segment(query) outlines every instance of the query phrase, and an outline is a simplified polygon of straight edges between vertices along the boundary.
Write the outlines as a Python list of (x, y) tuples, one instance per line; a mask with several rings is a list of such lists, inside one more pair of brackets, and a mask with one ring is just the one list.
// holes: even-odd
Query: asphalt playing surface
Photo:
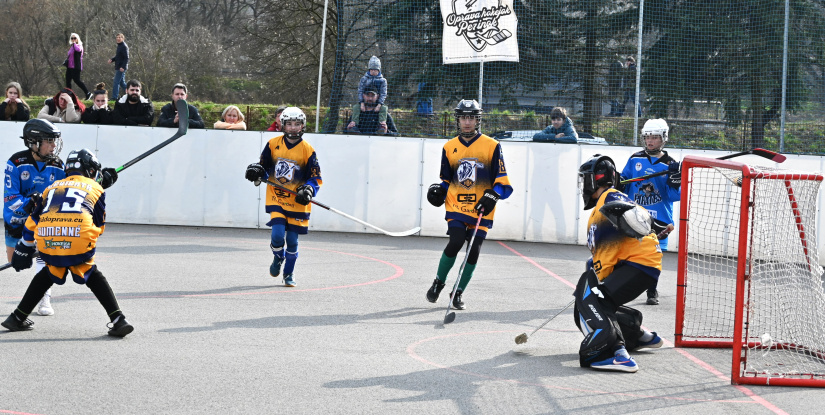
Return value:
[[(109, 281), (134, 332), (121, 340), (106, 336), (106, 313), (87, 288), (70, 282), (53, 288), (55, 316), (43, 317), (33, 314), (34, 331), (13, 333), (0, 329), (0, 414), (316, 413), (335, 414), (365, 413), (510, 414), (576, 413), (696, 413), (719, 414), (816, 413), (825, 402), (823, 390), (806, 388), (739, 386), (730, 385), (731, 350), (673, 349), (676, 255), (668, 252), (659, 286), (661, 306), (647, 306), (642, 297), (629, 304), (644, 312), (644, 326), (666, 338), (665, 348), (633, 354), (641, 369), (635, 374), (597, 372), (579, 367), (577, 351), (581, 336), (568, 309), (520, 346), (513, 341), (518, 334), (529, 333), (567, 304), (589, 253), (583, 246), (495, 241), (495, 229), (484, 243), (476, 273), (464, 296), (467, 306), (450, 325), (441, 325), (446, 309), (449, 287), (435, 305), (424, 299), (447, 239), (319, 232), (301, 236), (295, 288), (287, 288), (267, 271), (272, 258), (267, 230), (152, 226), (109, 224), (98, 245), (97, 264)], [(14, 309), (35, 272), (6, 270), (0, 274), (0, 312), (3, 318)], [(447, 283), (451, 287), (464, 255), (462, 251)]]

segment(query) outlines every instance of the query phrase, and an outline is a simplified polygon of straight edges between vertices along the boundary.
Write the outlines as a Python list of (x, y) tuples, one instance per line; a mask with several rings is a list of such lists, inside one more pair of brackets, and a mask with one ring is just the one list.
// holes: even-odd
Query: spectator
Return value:
[(621, 116), (623, 115), (623, 108), (620, 109), (620, 105), (619, 101), (622, 97), (623, 72), (624, 66), (621, 61), (617, 59), (610, 64), (608, 72), (608, 96), (610, 100), (610, 113), (606, 116), (610, 117)]
[[(186, 86), (182, 83), (178, 83), (173, 86), (172, 95), (172, 102), (163, 106), (157, 124), (160, 127), (166, 127), (177, 128), (179, 123), (179, 118), (175, 104), (180, 99), (186, 100), (188, 91)], [(200, 129), (204, 129), (204, 123), (197, 109), (193, 106), (188, 104), (189, 116), (188, 122), (189, 128)]]
[(74, 92), (70, 88), (65, 88), (54, 96), (45, 100), (44, 105), (36, 118), (47, 120), (54, 123), (79, 123), (81, 120), (81, 114), (85, 109), (85, 105), (79, 100)]
[(5, 92), (6, 99), (0, 104), (0, 114), (3, 120), (18, 121), (28, 121), (30, 114), (30, 109), (27, 103), (22, 98), (22, 89), (19, 83), (15, 82), (9, 82), (6, 87)]
[[(631, 56), (627, 56), (626, 63), (625, 75), (623, 83), (624, 91), (624, 98), (621, 107), (622, 115), (629, 100), (631, 105), (635, 106), (636, 96), (636, 60)], [(639, 117), (642, 117), (641, 103), (640, 101), (637, 111)]]
[(83, 90), (85, 99), (91, 99), (91, 94), (80, 78), (80, 74), (83, 69), (83, 55), (84, 53), (83, 44), (78, 34), (72, 33), (70, 36), (70, 47), (68, 51), (68, 57), (64, 63), (67, 69), (65, 74), (66, 88), (71, 88), (71, 82), (72, 80)]
[(121, 33), (117, 33), (116, 38), (117, 48), (115, 57), (108, 60), (108, 63), (114, 63), (115, 74), (113, 83), (112, 100), (117, 101), (121, 87), (126, 92), (125, 72), (128, 70), (129, 56), (129, 50), (128, 46), (125, 42), (125, 36)]
[(112, 123), (112, 111), (108, 106), (107, 93), (104, 83), (98, 83), (95, 87), (95, 91), (93, 91), (93, 102), (92, 106), (86, 108), (81, 117), (83, 123), (88, 124), (97, 124), (106, 125)]
[(554, 107), (550, 114), (551, 118), (551, 125), (545, 128), (542, 132), (538, 133), (533, 136), (533, 141), (551, 141), (563, 143), (578, 143), (578, 135), (571, 119), (567, 116), (566, 111), (563, 107)]
[[(396, 133), (397, 131), (388, 114), (387, 106), (381, 106), (376, 102), (379, 96), (375, 85), (369, 85), (363, 94), (361, 103), (353, 105), (351, 121), (346, 125), (346, 132), (354, 133), (373, 134), (377, 134)], [(380, 111), (376, 112), (376, 107), (380, 107)]]
[(141, 83), (136, 80), (129, 80), (127, 84), (126, 94), (119, 99), (116, 103), (112, 115), (112, 124), (119, 125), (131, 125), (150, 126), (154, 118), (154, 109), (151, 102), (146, 98), (141, 95)]
[(246, 130), (245, 117), (237, 106), (229, 105), (222, 113), (221, 120), (214, 124), (214, 129)]
[(282, 106), (276, 109), (275, 118), (275, 120), (266, 131), (278, 132), (281, 132), (280, 116), (286, 107)]
[(365, 92), (369, 86), (373, 86), (378, 93), (377, 102), (378, 105), (374, 106), (373, 111), (377, 112), (381, 111), (387, 97), (387, 81), (381, 73), (381, 62), (376, 56), (372, 56), (369, 61), (368, 70), (359, 83), (358, 94), (360, 101), (360, 109), (362, 112), (366, 111), (364, 97)]

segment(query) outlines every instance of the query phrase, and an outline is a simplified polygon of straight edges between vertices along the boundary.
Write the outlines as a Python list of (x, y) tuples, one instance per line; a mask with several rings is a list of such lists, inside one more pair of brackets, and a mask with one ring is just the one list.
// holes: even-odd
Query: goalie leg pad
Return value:
[(574, 293), (575, 297), (574, 315), (577, 320), (576, 324), (585, 336), (580, 346), (579, 354), (581, 367), (589, 367), (591, 363), (596, 362), (612, 357), (616, 348), (624, 344), (619, 326), (615, 319), (614, 311), (609, 304), (609, 300), (603, 297), (597, 277), (591, 269), (581, 276)]
[(633, 350), (638, 347), (639, 339), (644, 333), (644, 332), (641, 328), (643, 317), (641, 312), (633, 308), (625, 306), (620, 306), (616, 312), (616, 320), (618, 324), (625, 342), (625, 345), (628, 350)]

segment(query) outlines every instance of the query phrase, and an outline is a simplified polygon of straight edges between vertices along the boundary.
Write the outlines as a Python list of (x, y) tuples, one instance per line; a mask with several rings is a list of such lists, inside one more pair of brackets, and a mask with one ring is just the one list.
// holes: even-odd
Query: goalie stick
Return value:
[(443, 322), (445, 325), (454, 321), (456, 317), (455, 312), (450, 312), (453, 302), (453, 301), (457, 288), (462, 277), (463, 270), (465, 267), (475, 238), (481, 221), (484, 215), (484, 210), (481, 208), (474, 231), (468, 245), (463, 262), (459, 270), (458, 276), (452, 290), (447, 309)]
[(181, 137), (187, 133), (189, 118), (188, 104), (184, 99), (180, 99), (175, 103), (179, 121), (178, 131), (170, 138), (147, 151), (132, 160), (115, 169), (118, 173), (133, 165), (157, 151)]
[[(398, 237), (408, 236), (419, 232), (421, 228), (417, 227), (403, 232), (390, 232), (368, 223), (324, 204), (313, 199), (310, 202), (322, 208), (347, 218), (351, 220), (389, 236)], [(269, 179), (264, 179), (263, 181), (270, 186), (283, 191), (294, 195), (297, 194), (296, 192), (285, 188)]]
[[(717, 160), (724, 160), (746, 155), (756, 155), (768, 159), (777, 163), (781, 163), (786, 160), (786, 156), (772, 151), (760, 148), (755, 148), (750, 150), (718, 157)], [(621, 181), (620, 184), (624, 184), (641, 181), (671, 173), (669, 170), (659, 172), (648, 175)]]
[(519, 335), (515, 338), (515, 344), (521, 344), (526, 343), (529, 337), (533, 335), (542, 328), (546, 325), (553, 320), (572, 305), (574, 304), (575, 298), (570, 301), (567, 305), (558, 312), (543, 323), (529, 334), (523, 333)]

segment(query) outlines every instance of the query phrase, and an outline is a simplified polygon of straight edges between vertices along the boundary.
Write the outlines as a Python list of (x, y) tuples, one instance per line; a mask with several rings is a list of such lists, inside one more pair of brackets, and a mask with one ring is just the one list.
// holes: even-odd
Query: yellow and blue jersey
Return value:
[[(321, 169), (314, 148), (302, 138), (294, 144), (290, 144), (282, 134), (269, 140), (261, 154), (260, 163), (264, 168), (269, 179), (290, 190), (295, 191), (304, 184), (311, 185), (316, 196), (322, 184)], [(268, 185), (266, 193), (266, 212), (270, 213), (271, 220), (266, 225), (271, 226), (277, 223), (286, 224), (288, 229), (304, 234), (307, 232), (311, 209), (311, 204), (305, 205), (298, 204), (295, 200), (295, 195)]]
[(657, 280), (661, 271), (662, 252), (654, 232), (638, 240), (627, 236), (620, 231), (599, 211), (604, 204), (617, 200), (632, 203), (630, 199), (624, 194), (615, 189), (609, 188), (601, 194), (595, 207), (592, 211), (588, 221), (588, 228), (587, 243), (592, 255), (592, 266), (600, 281), (608, 277), (617, 265), (624, 265), (636, 267)]
[(46, 188), (43, 193), (43, 206), (31, 214), (27, 220), (23, 234), (23, 240), (29, 242), (35, 241), (41, 257), (47, 265), (58, 267), (70, 267), (85, 263), (93, 264), (92, 260), (94, 256), (98, 237), (103, 233), (105, 226), (105, 196), (103, 188), (94, 180), (80, 175), (73, 175), (64, 179), (56, 181)]
[[(466, 142), (457, 136), (446, 143), (442, 150), (442, 156), (440, 176), (442, 181), (441, 185), (447, 190), (445, 205), (446, 211), (445, 219), (449, 221), (457, 221), (474, 226), (479, 216), (474, 212), (474, 207), (487, 189), (492, 189), (504, 199), (508, 198), (513, 190), (510, 184), (501, 147), (498, 141), (483, 134), (478, 134), (472, 139)], [(480, 226), (486, 228), (492, 228), (496, 208), (482, 217)]]

